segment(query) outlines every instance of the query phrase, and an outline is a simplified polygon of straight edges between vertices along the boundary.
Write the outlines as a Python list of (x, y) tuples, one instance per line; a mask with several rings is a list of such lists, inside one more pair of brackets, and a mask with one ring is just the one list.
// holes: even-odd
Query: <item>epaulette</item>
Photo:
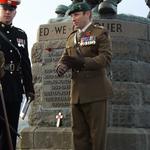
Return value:
[(21, 29), (14, 26), (14, 28), (20, 32), (25, 33), (25, 31)]
[(103, 29), (105, 28), (101, 25), (97, 23), (96, 24), (95, 22), (94, 27), (102, 29)]
[(23, 30), (19, 28), (18, 27), (18, 31), (23, 32), (24, 34), (24, 30)]

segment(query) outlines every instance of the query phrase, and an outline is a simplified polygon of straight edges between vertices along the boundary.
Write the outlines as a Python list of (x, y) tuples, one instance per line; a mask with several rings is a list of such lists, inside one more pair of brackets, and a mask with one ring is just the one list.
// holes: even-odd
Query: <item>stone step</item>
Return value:
[[(65, 128), (47, 127), (31, 127), (27, 128), (24, 128), (21, 133), (22, 138), (23, 138), (18, 144), (17, 150), (22, 150), (20, 149), (27, 150), (72, 150), (72, 145), (73, 145), (71, 128)], [(150, 143), (149, 145), (150, 139), (150, 131), (149, 129), (139, 128), (125, 128), (113, 127), (109, 127), (108, 130), (107, 146), (107, 150), (149, 150), (150, 148)]]

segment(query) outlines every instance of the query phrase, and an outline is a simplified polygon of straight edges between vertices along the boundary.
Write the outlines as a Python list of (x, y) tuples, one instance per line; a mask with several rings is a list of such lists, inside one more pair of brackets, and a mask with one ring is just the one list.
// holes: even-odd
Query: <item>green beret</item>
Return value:
[(68, 12), (68, 15), (70, 15), (75, 12), (83, 11), (87, 11), (92, 9), (91, 8), (88, 4), (89, 3), (83, 2), (80, 2), (72, 4)]

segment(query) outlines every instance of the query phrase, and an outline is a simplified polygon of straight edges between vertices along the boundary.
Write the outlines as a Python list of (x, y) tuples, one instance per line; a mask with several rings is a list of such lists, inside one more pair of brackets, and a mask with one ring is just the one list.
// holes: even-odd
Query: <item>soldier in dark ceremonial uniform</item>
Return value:
[(66, 44), (66, 48), (56, 67), (56, 71), (58, 74), (58, 76), (63, 76), (64, 73), (70, 69), (72, 69), (71, 92), (71, 102), (73, 125), (72, 127), (73, 133), (74, 150), (105, 150), (106, 140), (106, 129), (107, 125), (106, 121), (107, 111), (107, 101), (108, 97), (112, 94), (112, 85), (109, 79), (106, 74), (106, 70), (107, 66), (111, 63), (112, 55), (111, 40), (107, 30), (103, 26), (94, 25), (91, 20), (91, 16), (92, 16), (90, 8), (88, 4), (84, 2), (80, 2), (72, 5), (68, 14), (71, 16), (73, 24), (75, 30), (68, 36)]
[[(12, 25), (12, 22), (16, 14), (16, 9), (18, 4), (20, 4), (20, 0), (0, 0), (0, 31), (3, 35), (0, 35), (0, 51), (2, 51), (4, 55), (5, 61), (5, 63), (3, 67), (4, 69), (4, 74), (1, 75), (1, 83), (4, 96), (4, 100), (5, 102), (8, 119), (10, 125), (13, 129), (14, 130), (10, 129), (13, 146), (14, 150), (16, 149), (16, 134), (13, 130), (17, 131), (18, 125), (19, 116), (21, 101), (22, 103), (22, 93), (26, 94), (27, 98), (34, 99), (34, 90), (32, 82), (31, 65), (28, 54), (28, 49), (27, 36), (25, 32), (23, 30), (16, 27)], [(2, 105), (2, 101), (0, 98), (0, 150), (9, 150), (8, 145), (8, 140), (6, 132), (6, 126), (3, 120), (4, 117)], [(8, 43), (7, 40), (15, 46), (15, 47)], [(8, 38), (6, 39), (2, 36), (4, 35), (4, 36)]]

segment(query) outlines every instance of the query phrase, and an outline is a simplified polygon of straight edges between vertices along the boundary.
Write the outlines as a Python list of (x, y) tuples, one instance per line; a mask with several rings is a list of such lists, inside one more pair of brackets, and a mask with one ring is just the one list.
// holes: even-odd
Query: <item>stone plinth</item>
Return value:
[[(34, 129), (34, 131), (29, 128), (23, 130), (22, 135), (23, 139), (25, 138), (27, 139), (22, 141), (20, 146), (21, 146), (23, 150), (73, 150), (72, 143), (72, 135), (71, 128), (55, 128), (51, 127), (45, 128), (47, 127), (41, 128), (43, 127)], [(112, 128), (108, 128), (107, 148), (107, 150), (149, 150), (150, 148), (150, 130), (146, 129), (138, 128), (131, 129), (131, 128), (115, 128), (110, 127)], [(17, 150), (22, 150), (18, 148)]]
[(27, 140), (22, 140), (18, 145), (18, 150), (20, 146), (23, 150), (31, 150), (29, 149), (38, 150), (62, 150), (60, 149), (68, 150), (72, 150), (72, 135), (71, 128), (64, 128), (46, 127), (36, 127), (38, 128), (30, 129), (32, 128), (27, 128), (23, 130), (21, 136), (24, 137), (22, 138)]

